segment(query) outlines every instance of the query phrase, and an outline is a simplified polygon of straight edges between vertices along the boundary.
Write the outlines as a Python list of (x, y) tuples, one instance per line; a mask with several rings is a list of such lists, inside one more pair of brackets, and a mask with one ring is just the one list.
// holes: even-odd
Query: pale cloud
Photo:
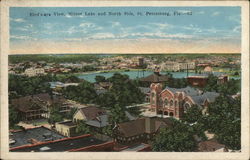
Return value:
[(86, 32), (88, 29), (95, 30), (101, 30), (104, 28), (100, 26), (98, 26), (94, 23), (89, 22), (85, 21), (81, 23), (80, 23), (78, 27), (85, 30)]
[(11, 18), (10, 20), (15, 22), (20, 23), (27, 22), (22, 18), (15, 18), (17, 19)]
[(108, 33), (98, 33), (91, 35), (93, 36), (87, 37), (90, 39), (102, 39), (115, 38), (115, 35), (111, 33), (106, 32)]
[(118, 22), (111, 22), (110, 21), (111, 25), (112, 28), (121, 26), (122, 25)]
[(73, 42), (78, 42), (82, 41), (82, 38), (66, 38), (63, 40)]
[(241, 30), (241, 26), (239, 26), (241, 25), (237, 26), (233, 28), (233, 32), (240, 32)]
[[(9, 37), (13, 39), (24, 40), (28, 40), (33, 39), (31, 37), (22, 35), (12, 35)], [(34, 40), (36, 40), (35, 38)]]
[(203, 11), (198, 11), (200, 12), (196, 12), (196, 14), (205, 14), (205, 12)]
[(54, 26), (59, 25), (56, 23), (44, 23), (43, 26), (45, 29), (49, 30), (53, 29)]
[(187, 10), (177, 10), (177, 12), (179, 12), (183, 14), (186, 14), (191, 12), (193, 11)]
[(220, 15), (220, 12), (214, 12), (213, 11), (212, 16), (216, 16)]
[(64, 17), (68, 18), (72, 18), (73, 17), (68, 14)]
[(149, 32), (145, 33), (135, 33), (127, 34), (124, 36), (123, 37), (123, 38), (132, 36), (133, 37), (138, 37), (138, 39), (145, 38), (151, 39), (154, 38), (152, 39), (157, 38), (164, 38), (168, 39), (169, 37), (169, 39), (176, 38), (191, 38), (194, 36), (179, 33), (177, 34), (169, 34), (161, 32), (151, 33), (152, 32)]
[(241, 17), (238, 15), (234, 15), (232, 16), (228, 16), (228, 20), (231, 21), (235, 22), (239, 24), (241, 23)]
[(149, 24), (153, 30), (154, 29), (160, 30), (158, 29), (162, 30), (165, 29), (163, 30), (168, 29), (174, 28), (172, 27), (174, 26), (167, 23), (149, 23)]
[(197, 26), (192, 24), (189, 25), (180, 27), (181, 28), (185, 30), (190, 30), (196, 32), (202, 32), (203, 30)]
[(21, 27), (17, 27), (16, 30), (25, 31), (31, 31), (33, 27), (33, 24), (28, 24), (26, 25)]
[(79, 24), (79, 27), (86, 28), (84, 27), (90, 28), (95, 27), (97, 26), (93, 23), (87, 22), (83, 22)]

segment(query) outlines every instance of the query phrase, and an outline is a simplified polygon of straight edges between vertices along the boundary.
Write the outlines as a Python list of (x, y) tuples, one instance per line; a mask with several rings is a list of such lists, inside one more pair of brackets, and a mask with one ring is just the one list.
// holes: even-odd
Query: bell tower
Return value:
[(150, 95), (150, 103), (151, 109), (152, 111), (156, 111), (157, 107), (159, 106), (159, 102), (160, 94), (162, 90), (162, 84), (160, 83), (152, 83), (150, 87), (151, 90)]

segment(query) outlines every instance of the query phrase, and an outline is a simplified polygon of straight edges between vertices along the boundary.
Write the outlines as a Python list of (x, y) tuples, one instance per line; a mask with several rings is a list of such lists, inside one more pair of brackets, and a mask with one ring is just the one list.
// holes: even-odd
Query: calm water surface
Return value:
[[(119, 73), (128, 75), (130, 79), (142, 78), (148, 76), (154, 72), (152, 71), (120, 71)], [(106, 73), (92, 73), (80, 75), (78, 76), (81, 80), (82, 79), (86, 80), (90, 82), (95, 82), (95, 78), (97, 75), (104, 76), (106, 78), (112, 77), (115, 72), (108, 72)], [(186, 78), (187, 76), (187, 73), (185, 72), (161, 72), (161, 74), (165, 74), (170, 73), (172, 74), (174, 78)], [(201, 75), (205, 75), (203, 74), (197, 74), (192, 72), (188, 74), (190, 76)], [(218, 72), (214, 72), (214, 75), (218, 75), (223, 73)]]

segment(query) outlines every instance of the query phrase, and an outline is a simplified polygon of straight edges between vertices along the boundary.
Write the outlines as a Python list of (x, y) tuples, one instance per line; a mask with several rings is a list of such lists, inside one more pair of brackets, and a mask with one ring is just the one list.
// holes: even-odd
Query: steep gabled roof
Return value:
[[(165, 127), (171, 126), (172, 123), (171, 122), (169, 119), (164, 119), (156, 117), (150, 117), (152, 118), (147, 117), (145, 118), (143, 118), (137, 119), (133, 121), (126, 122), (118, 124), (118, 128), (119, 132), (125, 136), (126, 137), (130, 137), (138, 135), (145, 133), (153, 133), (157, 132), (160, 128)], [(147, 128), (149, 129), (146, 129)]]
[(99, 116), (106, 114), (106, 111), (102, 109), (95, 106), (90, 106), (82, 108), (79, 109), (82, 114), (85, 115), (86, 119), (89, 120), (93, 120), (97, 118)]
[(145, 119), (136, 119), (136, 120), (123, 123), (118, 124), (119, 130), (125, 137), (130, 137), (142, 134), (145, 132)]

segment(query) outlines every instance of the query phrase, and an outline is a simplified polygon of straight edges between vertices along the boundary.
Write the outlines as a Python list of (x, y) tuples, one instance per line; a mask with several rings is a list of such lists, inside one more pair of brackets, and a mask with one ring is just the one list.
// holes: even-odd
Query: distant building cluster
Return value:
[(42, 68), (35, 68), (31, 67), (33, 68), (29, 68), (25, 70), (24, 74), (30, 77), (34, 76), (43, 75), (45, 74), (45, 70)]
[(106, 57), (99, 57), (98, 61), (89, 62), (67, 63), (48, 63), (44, 61), (34, 62), (22, 62), (14, 64), (9, 64), (9, 74), (22, 74), (28, 76), (35, 76), (42, 75), (50, 73), (61, 73), (80, 72), (84, 72), (89, 70), (84, 67), (97, 71), (101, 71), (121, 69), (127, 70), (132, 69), (142, 69), (154, 70), (158, 65), (162, 71), (181, 71), (189, 69), (190, 70), (194, 70), (198, 68), (204, 70), (204, 72), (212, 72), (213, 68), (211, 67), (216, 67), (227, 64), (234, 65), (240, 65), (240, 58), (237, 56), (230, 56), (235, 60), (233, 61), (226, 57), (222, 56), (212, 56), (197, 58), (195, 60), (184, 58), (174, 58), (170, 56), (165, 56), (168, 57), (164, 60), (160, 60), (160, 64), (158, 58), (151, 57), (137, 56), (125, 57), (127, 56), (110, 56)]
[(191, 69), (195, 69), (196, 64), (194, 63), (196, 62), (166, 62), (162, 64), (161, 65), (161, 69), (164, 71), (177, 71)]

